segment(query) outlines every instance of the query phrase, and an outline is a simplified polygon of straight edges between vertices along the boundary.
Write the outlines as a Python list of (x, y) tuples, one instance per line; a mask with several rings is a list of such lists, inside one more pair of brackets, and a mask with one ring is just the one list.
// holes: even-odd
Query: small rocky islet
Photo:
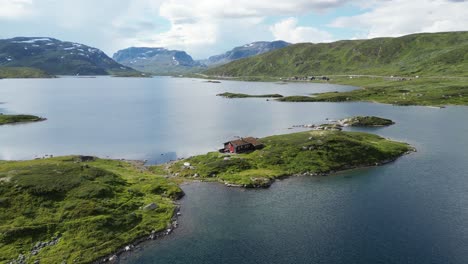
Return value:
[(309, 128), (313, 130), (336, 130), (341, 131), (345, 127), (382, 127), (389, 126), (395, 124), (395, 122), (389, 119), (373, 116), (353, 116), (355, 117), (343, 118), (345, 119), (335, 120), (327, 119), (328, 123), (323, 124), (319, 125), (311, 124), (296, 125), (292, 128)]

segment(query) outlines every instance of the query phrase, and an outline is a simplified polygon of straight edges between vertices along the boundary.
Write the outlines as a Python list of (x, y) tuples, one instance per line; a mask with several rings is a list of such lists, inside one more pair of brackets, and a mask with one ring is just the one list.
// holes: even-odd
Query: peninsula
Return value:
[(144, 162), (101, 159), (89, 156), (74, 156), (47, 158), (28, 161), (0, 161), (0, 262), (33, 263), (39, 259), (42, 263), (89, 263), (125, 250), (131, 250), (133, 242), (168, 234), (177, 224), (174, 218), (178, 208), (175, 201), (184, 195), (177, 183), (190, 180), (217, 181), (231, 186), (250, 187), (268, 187), (276, 178), (292, 175), (324, 175), (336, 171), (368, 166), (380, 165), (394, 160), (413, 149), (408, 144), (388, 140), (373, 134), (352, 132), (330, 131), (309, 131), (291, 134), (274, 136), (258, 139), (265, 147), (249, 153), (236, 154), (209, 153), (171, 163), (155, 166), (144, 166)]
[(232, 155), (215, 152), (193, 157), (163, 166), (166, 172), (174, 177), (178, 177), (221, 182), (231, 186), (252, 187), (267, 187), (277, 178), (292, 175), (323, 175), (338, 171), (361, 167), (380, 165), (394, 160), (404, 154), (414, 150), (407, 144), (388, 140), (373, 134), (353, 132), (345, 132), (337, 130), (319, 130), (267, 137), (258, 140), (266, 147), (249, 153)]

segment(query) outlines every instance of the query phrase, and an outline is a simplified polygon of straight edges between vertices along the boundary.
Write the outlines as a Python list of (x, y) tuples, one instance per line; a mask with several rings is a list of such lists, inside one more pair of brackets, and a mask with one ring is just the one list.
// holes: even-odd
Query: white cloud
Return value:
[(468, 20), (468, 1), (432, 0), (414, 0), (410, 1), (404, 0), (394, 0), (392, 1), (374, 1), (371, 10), (360, 15), (349, 17), (341, 17), (332, 22), (330, 26), (345, 28), (353, 28), (361, 31), (360, 36), (364, 35), (369, 38), (389, 36), (400, 36), (413, 33), (424, 32), (430, 32), (467, 30)]
[[(467, 30), (468, 20), (468, 2), (457, 0), (360, 0), (356, 1), (344, 0), (294, 0), (282, 1), (260, 0), (102, 0), (0, 0), (0, 37), (29, 36), (44, 36), (79, 42), (100, 48), (109, 54), (119, 49), (131, 46), (144, 46), (163, 47), (186, 50), (197, 58), (203, 58), (252, 41), (281, 39), (292, 42), (324, 42), (339, 38), (314, 25), (298, 23), (297, 19), (288, 17), (301, 17), (301, 21), (306, 21), (311, 14), (333, 9), (345, 4), (357, 6), (366, 12), (361, 15), (338, 18), (330, 25), (347, 29), (357, 29), (356, 37), (394, 36), (425, 31)], [(279, 18), (286, 18), (273, 25), (267, 22)]]
[[(273, 2), (269, 0), (200, 0), (196, 1), (184, 0), (165, 0), (160, 4), (159, 15), (169, 21), (171, 25), (170, 29), (166, 32), (151, 35), (144, 40), (139, 39), (134, 41), (140, 44), (156, 46), (162, 46), (187, 50), (196, 57), (202, 57), (211, 55), (221, 47), (229, 45), (231, 47), (249, 42), (258, 40), (271, 39), (268, 30), (268, 26), (263, 23), (264, 18), (273, 15), (298, 14), (311, 12), (313, 10), (325, 10), (342, 4), (348, 0), (320, 0), (316, 1), (302, 0)], [(315, 31), (311, 28), (305, 28), (297, 27), (295, 40), (303, 34), (312, 33), (316, 36), (324, 37), (324, 33), (320, 31)], [(303, 38), (307, 40), (314, 40), (317, 38)]]
[(307, 14), (313, 11), (327, 10), (341, 5), (350, 0), (296, 0), (282, 1), (260, 0), (146, 0), (133, 1), (125, 0), (13, 0), (0, 0), (0, 18), (21, 18), (17, 24), (10, 23), (8, 27), (0, 28), (0, 36), (35, 35), (48, 36), (79, 42), (100, 48), (110, 54), (120, 48), (131, 46), (144, 46), (163, 47), (186, 50), (195, 57), (202, 58), (231, 48), (235, 46), (258, 40), (271, 40), (273, 36), (269, 30), (269, 25), (264, 22), (265, 18), (271, 16), (278, 16)]
[(23, 17), (31, 13), (32, 0), (0, 0), (0, 19), (18, 19)]
[(332, 38), (331, 34), (325, 31), (312, 27), (308, 27), (298, 26), (298, 20), (292, 17), (283, 20), (270, 27), (270, 30), (274, 36), (276, 40), (283, 40), (289, 42), (295, 43), (306, 42), (330, 42)]

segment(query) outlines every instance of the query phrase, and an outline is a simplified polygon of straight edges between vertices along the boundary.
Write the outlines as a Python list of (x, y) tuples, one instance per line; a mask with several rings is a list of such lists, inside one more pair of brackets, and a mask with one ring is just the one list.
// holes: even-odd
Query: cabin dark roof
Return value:
[(257, 138), (251, 137), (247, 137), (245, 138), (241, 138), (239, 139), (226, 142), (225, 144), (227, 144), (231, 143), (232, 145), (236, 147), (239, 146), (251, 144), (255, 147), (262, 145), (258, 140)]

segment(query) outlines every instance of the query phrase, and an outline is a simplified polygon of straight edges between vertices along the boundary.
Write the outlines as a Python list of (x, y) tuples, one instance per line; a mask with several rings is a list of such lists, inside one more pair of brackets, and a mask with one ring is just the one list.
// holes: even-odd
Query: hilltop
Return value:
[(353, 74), (378, 75), (404, 75), (413, 76), (420, 75), (443, 76), (447, 75), (456, 76), (468, 76), (468, 32), (447, 32), (445, 33), (429, 33), (415, 34), (394, 38), (379, 38), (364, 40), (345, 40), (329, 43), (303, 43), (293, 45), (257, 56), (232, 62), (219, 67), (207, 70), (205, 74), (219, 76), (271, 76), (282, 77), (297, 76)]
[[(0, 72), (5, 72), (4, 67), (12, 68), (10, 67), (21, 67), (18, 69), (37, 69), (50, 75), (86, 75), (137, 74), (135, 70), (117, 63), (109, 57), (102, 51), (98, 49), (78, 43), (62, 41), (53, 38), (43, 37), (15, 37), (17, 38), (5, 39), (0, 40)], [(11, 71), (6, 77), (16, 77)], [(21, 77), (21, 70), (18, 75)]]

